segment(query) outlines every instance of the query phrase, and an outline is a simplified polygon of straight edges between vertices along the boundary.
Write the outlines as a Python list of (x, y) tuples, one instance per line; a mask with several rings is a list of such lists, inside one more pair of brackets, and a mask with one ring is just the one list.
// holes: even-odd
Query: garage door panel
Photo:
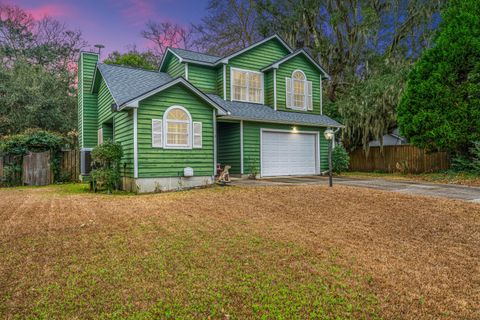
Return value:
[(291, 175), (302, 175), (315, 174), (317, 161), (316, 137), (314, 134), (274, 132), (264, 131), (262, 134), (262, 176)]

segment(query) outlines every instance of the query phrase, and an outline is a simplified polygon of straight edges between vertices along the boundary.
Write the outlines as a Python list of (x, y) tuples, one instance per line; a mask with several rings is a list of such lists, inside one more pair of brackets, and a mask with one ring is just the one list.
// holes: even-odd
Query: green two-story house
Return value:
[(322, 133), (327, 128), (342, 126), (322, 113), (322, 85), (329, 77), (322, 67), (304, 50), (293, 50), (278, 36), (274, 35), (228, 56), (220, 57), (170, 47), (166, 52), (158, 72), (100, 63), (97, 54), (86, 52), (81, 53), (78, 67), (79, 141), (82, 152), (82, 175), (89, 173), (89, 151), (107, 139), (120, 143), (124, 151), (122, 165), (123, 189), (141, 192), (150, 192), (211, 184), (214, 180), (217, 164), (230, 165), (232, 173), (244, 176), (255, 172), (261, 177), (289, 175), (317, 175), (327, 168), (327, 143)]

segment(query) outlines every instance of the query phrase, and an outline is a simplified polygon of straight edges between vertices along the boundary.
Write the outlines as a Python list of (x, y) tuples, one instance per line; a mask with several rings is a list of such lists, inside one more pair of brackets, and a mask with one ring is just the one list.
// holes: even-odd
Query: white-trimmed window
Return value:
[(231, 100), (247, 102), (259, 103), (263, 103), (263, 74), (264, 73), (234, 68), (231, 68)]
[(166, 110), (164, 118), (165, 142), (165, 148), (191, 148), (191, 128), (192, 124), (191, 117), (189, 113), (185, 108), (178, 106), (173, 106)]
[(306, 76), (304, 72), (300, 70), (295, 70), (292, 74), (291, 78), (286, 77), (286, 102), (287, 108), (295, 109), (300, 110), (313, 110), (312, 87), (312, 82), (307, 80)]
[(152, 148), (183, 149), (202, 148), (203, 136), (202, 127), (202, 122), (193, 122), (190, 113), (184, 107), (178, 106), (172, 106), (165, 111), (163, 119), (152, 119)]
[(152, 119), (152, 147), (157, 148), (159, 148), (163, 147), (163, 123), (162, 119)]

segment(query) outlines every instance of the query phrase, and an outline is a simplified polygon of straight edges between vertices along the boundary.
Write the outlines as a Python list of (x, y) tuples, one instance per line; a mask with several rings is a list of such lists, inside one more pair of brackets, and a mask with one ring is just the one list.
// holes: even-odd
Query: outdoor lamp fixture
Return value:
[(331, 187), (333, 186), (332, 177), (332, 146), (333, 140), (335, 133), (332, 129), (328, 129), (324, 131), (324, 134), (325, 138), (328, 142), (328, 155), (329, 175), (329, 187)]

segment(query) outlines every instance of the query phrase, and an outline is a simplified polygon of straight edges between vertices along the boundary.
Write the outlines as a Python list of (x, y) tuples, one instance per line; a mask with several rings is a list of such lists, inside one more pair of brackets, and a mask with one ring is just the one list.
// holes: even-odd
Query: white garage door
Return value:
[(261, 164), (261, 176), (298, 175), (312, 175), (317, 173), (316, 166), (317, 161), (316, 134), (278, 132), (262, 131), (262, 140), (261, 151), (262, 155)]

